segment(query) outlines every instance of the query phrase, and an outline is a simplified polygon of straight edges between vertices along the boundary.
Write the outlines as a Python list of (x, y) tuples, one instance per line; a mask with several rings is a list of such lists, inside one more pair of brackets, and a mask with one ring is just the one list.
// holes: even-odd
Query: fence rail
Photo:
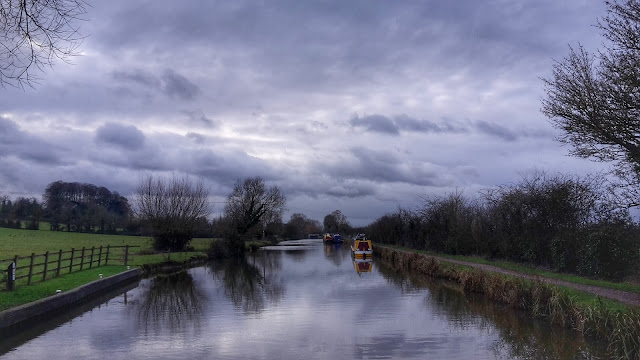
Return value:
[(13, 290), (17, 284), (24, 285), (29, 285), (36, 281), (45, 281), (50, 278), (57, 277), (64, 273), (78, 271), (115, 263), (122, 263), (127, 266), (132, 259), (130, 249), (140, 247), (127, 245), (121, 246), (108, 246), (73, 248), (66, 251), (61, 250), (52, 252), (48, 251), (43, 254), (37, 254), (33, 253), (29, 256), (20, 256), (16, 255), (12, 258), (0, 259), (0, 283), (9, 291)]

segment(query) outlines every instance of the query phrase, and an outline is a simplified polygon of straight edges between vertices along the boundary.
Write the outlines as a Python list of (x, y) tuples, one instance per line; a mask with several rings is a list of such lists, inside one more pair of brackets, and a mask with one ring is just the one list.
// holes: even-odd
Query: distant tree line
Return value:
[(551, 176), (540, 172), (523, 177), (519, 183), (491, 188), (475, 200), (457, 192), (441, 197), (428, 197), (419, 209), (413, 210), (402, 209), (383, 216), (368, 226), (367, 232), (375, 241), (442, 253), (480, 256), (495, 259), (502, 259), (541, 266), (559, 271), (616, 280), (620, 280), (637, 270), (640, 247), (640, 230), (626, 208), (619, 208), (603, 188), (604, 181), (598, 176), (580, 178), (561, 175)]
[(58, 231), (65, 229), (67, 231), (113, 233), (126, 227), (131, 215), (131, 208), (126, 197), (122, 196), (117, 192), (111, 192), (108, 188), (86, 183), (56, 181), (49, 184), (46, 188), (43, 197), (45, 218), (49, 221), (51, 230)]
[(34, 198), (17, 197), (13, 202), (7, 195), (0, 197), (0, 227), (17, 228), (22, 228), (24, 223), (25, 229), (38, 229), (43, 213), (42, 205)]
[(237, 256), (244, 253), (246, 241), (265, 240), (273, 242), (283, 239), (302, 239), (311, 234), (324, 232), (350, 234), (354, 231), (344, 214), (338, 209), (326, 215), (323, 224), (300, 213), (293, 214), (288, 222), (284, 223), (282, 218), (287, 199), (276, 186), (268, 187), (262, 178), (255, 177), (237, 181), (227, 199), (223, 213), (220, 217), (210, 220), (209, 192), (201, 181), (196, 182), (186, 177), (174, 177), (169, 178), (149, 176), (140, 181), (131, 206), (127, 198), (104, 187), (86, 183), (55, 181), (46, 186), (41, 204), (36, 198), (18, 198), (13, 201), (7, 196), (0, 197), (0, 226), (38, 230), (41, 221), (47, 221), (51, 231), (114, 233), (152, 236), (154, 249), (160, 251), (181, 251), (189, 248), (188, 244), (193, 237), (217, 238), (223, 241), (217, 241), (210, 252), (214, 256)]
[(56, 181), (49, 184), (43, 195), (43, 202), (38, 202), (37, 198), (29, 198), (19, 197), (12, 201), (7, 195), (0, 197), (0, 226), (14, 228), (22, 228), (34, 230), (38, 230), (42, 220), (48, 222), (52, 231), (96, 232), (105, 233), (125, 232), (136, 227), (127, 198), (109, 190), (107, 188), (85, 183)]

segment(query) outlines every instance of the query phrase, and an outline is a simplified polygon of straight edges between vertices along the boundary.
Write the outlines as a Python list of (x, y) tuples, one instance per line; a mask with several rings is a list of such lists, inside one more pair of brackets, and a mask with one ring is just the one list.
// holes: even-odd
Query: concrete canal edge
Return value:
[(64, 311), (76, 303), (82, 302), (107, 291), (123, 285), (140, 279), (142, 272), (140, 269), (132, 269), (119, 274), (102, 279), (97, 280), (74, 289), (39, 300), (0, 312), (0, 333), (4, 332), (6, 329), (19, 327), (59, 313), (59, 312)]

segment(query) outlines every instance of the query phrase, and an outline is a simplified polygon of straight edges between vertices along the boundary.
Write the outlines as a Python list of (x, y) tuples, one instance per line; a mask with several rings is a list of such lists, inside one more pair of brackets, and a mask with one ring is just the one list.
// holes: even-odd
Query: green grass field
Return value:
[[(70, 232), (60, 232), (44, 230), (29, 230), (0, 228), (0, 259), (6, 259), (11, 258), (16, 255), (21, 256), (28, 256), (33, 253), (40, 254), (48, 251), (53, 252), (61, 250), (65, 251), (73, 248), (77, 249), (111, 245), (112, 246), (140, 246), (135, 252), (148, 252), (152, 250), (151, 237), (119, 235), (93, 234)], [(192, 240), (189, 245), (196, 251), (206, 251), (212, 239), (202, 239), (198, 238)]]
[[(124, 271), (124, 249), (111, 249), (108, 266), (104, 266), (106, 246), (136, 246), (130, 249), (128, 265), (133, 267), (170, 261), (184, 262), (194, 256), (203, 255), (213, 239), (194, 239), (188, 244), (194, 251), (178, 253), (153, 253), (151, 238), (147, 237), (48, 231), (49, 225), (41, 223), (40, 230), (29, 230), (0, 228), (0, 290), (0, 310), (19, 305), (55, 294), (55, 290), (59, 289), (65, 291), (85, 284), (96, 279), (100, 272), (106, 277)], [(5, 291), (6, 267), (12, 262), (1, 260), (12, 259), (16, 256), (25, 257), (35, 253), (33, 273), (38, 273), (44, 270), (44, 256), (37, 256), (50, 251), (47, 280), (42, 282), (43, 274), (32, 276), (31, 285), (27, 285), (28, 268), (19, 269), (16, 275), (26, 277), (16, 281), (16, 289), (11, 292)], [(77, 257), (70, 272), (69, 262), (70, 252), (62, 256), (60, 276), (56, 278), (57, 262), (60, 249), (64, 252), (75, 249), (75, 256), (79, 256), (83, 247), (85, 248), (85, 262), (81, 271)], [(99, 246), (103, 246), (102, 266), (97, 267), (97, 259), (89, 269), (90, 249), (94, 247), (94, 259), (98, 258)], [(30, 258), (18, 260), (18, 267), (29, 267)]]

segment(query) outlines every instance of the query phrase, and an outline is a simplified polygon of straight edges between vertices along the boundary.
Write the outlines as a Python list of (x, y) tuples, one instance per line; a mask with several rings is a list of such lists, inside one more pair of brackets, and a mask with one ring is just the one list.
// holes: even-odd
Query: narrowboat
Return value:
[(333, 236), (329, 233), (325, 233), (323, 237), (323, 241), (327, 242), (332, 241), (333, 241)]
[(336, 242), (342, 242), (342, 238), (340, 234), (333, 234), (333, 241)]
[(351, 247), (352, 252), (352, 256), (356, 259), (363, 259), (372, 258), (372, 254), (373, 252), (372, 247), (371, 240), (366, 239), (365, 234), (358, 234), (355, 238)]

